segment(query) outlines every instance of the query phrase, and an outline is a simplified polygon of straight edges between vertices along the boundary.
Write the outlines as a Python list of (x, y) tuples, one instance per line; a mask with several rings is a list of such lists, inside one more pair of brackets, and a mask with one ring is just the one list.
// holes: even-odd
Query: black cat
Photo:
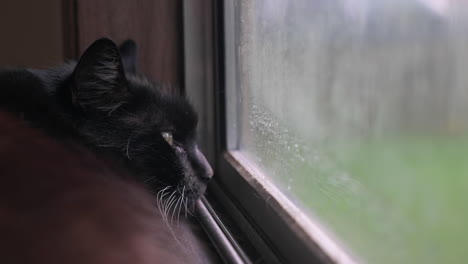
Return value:
[(159, 84), (150, 81), (135, 72), (136, 47), (133, 41), (127, 41), (119, 49), (113, 41), (104, 38), (96, 41), (87, 49), (77, 63), (72, 62), (53, 69), (42, 70), (22, 69), (7, 69), (0, 71), (0, 108), (17, 114), (32, 126), (44, 129), (51, 135), (62, 140), (71, 140), (83, 144), (97, 153), (103, 153), (122, 163), (141, 181), (148, 185), (157, 194), (160, 201), (164, 201), (164, 207), (177, 206), (185, 209), (196, 200), (204, 191), (213, 174), (210, 166), (198, 148), (196, 142), (197, 115), (186, 99), (161, 89)]
[[(0, 255), (1, 263), (56, 264), (85, 264), (127, 263), (138, 264), (171, 263), (195, 264), (220, 263), (198, 226), (191, 223), (194, 218), (175, 217), (180, 212), (173, 207), (164, 215), (155, 210), (156, 201), (144, 185), (129, 177), (124, 169), (102, 155), (96, 155), (81, 145), (74, 142), (65, 142), (46, 135), (40, 129), (32, 128), (11, 114), (0, 111), (0, 235)], [(173, 217), (177, 224), (172, 226), (167, 224)]]

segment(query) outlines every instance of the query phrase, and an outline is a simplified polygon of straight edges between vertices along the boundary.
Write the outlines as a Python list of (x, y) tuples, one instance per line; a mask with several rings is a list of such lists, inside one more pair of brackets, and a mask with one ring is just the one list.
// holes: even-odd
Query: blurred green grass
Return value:
[(303, 205), (342, 240), (357, 255), (369, 263), (464, 263), (468, 256), (468, 204), (468, 137), (451, 138), (450, 137), (405, 137), (340, 145), (322, 151), (332, 160), (324, 164), (323, 160), (313, 164), (296, 160), (288, 167), (292, 170), (287, 174), (294, 175), (295, 180), (286, 192), (294, 193)]

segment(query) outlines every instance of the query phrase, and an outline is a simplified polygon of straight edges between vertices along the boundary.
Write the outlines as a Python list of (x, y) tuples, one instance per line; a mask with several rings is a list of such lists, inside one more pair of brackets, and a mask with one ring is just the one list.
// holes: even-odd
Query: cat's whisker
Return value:
[(167, 201), (169, 201), (166, 204), (164, 212), (165, 217), (167, 224), (169, 220), (168, 219), (168, 215), (170, 211), (170, 208), (174, 202), (175, 196), (174, 196), (176, 191), (173, 191), (171, 195), (169, 197)]
[(144, 181), (144, 183), (146, 183), (151, 180), (155, 178), (157, 176), (153, 176), (149, 178)]
[(191, 216), (193, 216), (193, 214), (191, 212), (189, 206), (190, 208), (189, 204), (189, 200), (187, 197), (185, 200), (186, 212), (186, 216), (187, 218), (187, 214)]
[[(173, 206), (174, 208), (177, 202), (177, 198), (174, 198), (174, 200), (169, 209), (168, 214), (168, 222), (172, 227), (173, 221), (173, 212), (174, 214)], [(169, 220), (169, 216), (171, 216), (170, 218), (170, 222)]]
[[(167, 215), (167, 223), (171, 225), (172, 225), (173, 221), (173, 216), (174, 212), (173, 208), (174, 210), (177, 200), (178, 200), (176, 196), (175, 195), (172, 199), (171, 203), (169, 205)], [(171, 214), (171, 220), (169, 223), (169, 217)], [(171, 213), (172, 210), (172, 215)]]
[(194, 206), (194, 202), (190, 201), (189, 200), (187, 197), (187, 201), (188, 207), (189, 207), (187, 211), (190, 216), (194, 216), (194, 210), (195, 212)]
[(164, 188), (163, 191), (168, 191), (171, 187), (172, 186), (168, 186)]
[(179, 207), (177, 215), (177, 224), (179, 227), (180, 220), (179, 222), (180, 217), (180, 213), (182, 206), (183, 202), (183, 198), (182, 196), (179, 198), (180, 202)]
[(156, 199), (159, 210), (161, 213), (161, 206), (160, 202), (161, 202), (160, 196), (163, 191), (164, 190), (159, 190), (156, 195)]
[(162, 212), (163, 222), (165, 222), (167, 225), (166, 215), (167, 205), (170, 200), (165, 200), (163, 206), (163, 214)]
[(161, 202), (162, 200), (166, 193), (167, 194), (165, 191), (169, 188), (171, 187), (169, 186), (159, 191), (160, 193), (161, 191), (161, 198), (160, 196)]
[[(192, 201), (191, 200), (189, 205), (189, 198), (186, 199), (187, 203), (187, 211), (189, 215), (194, 216), (194, 215), (191, 211), (191, 209), (194, 213), (195, 209), (195, 203)], [(194, 196), (196, 196), (196, 194), (191, 186), (188, 186), (189, 190), (193, 195)]]
[(129, 153), (129, 147), (132, 136), (131, 134), (127, 142), (126, 149), (126, 154), (128, 158), (129, 159), (131, 160)]
[(195, 208), (196, 202), (195, 202), (196, 200), (191, 199), (189, 200), (188, 200), (190, 208), (189, 207), (189, 212), (191, 216), (194, 216), (195, 214)]
[(187, 202), (187, 198), (185, 196), (185, 192), (184, 195), (184, 199), (183, 197), (184, 204), (184, 208), (185, 208), (184, 212), (185, 214), (185, 218), (187, 218), (188, 211)]
[[(179, 241), (178, 237), (175, 233), (171, 225), (172, 225), (172, 221), (171, 219), (171, 223), (170, 225), (168, 221), (167, 222), (167, 218), (165, 222), (170, 232), (174, 238), (177, 243), (182, 247), (184, 247), (182, 243)], [(175, 195), (172, 199), (174, 200), (175, 199)], [(174, 210), (175, 212), (175, 209)]]
[(174, 216), (176, 212), (178, 206), (180, 202), (180, 197), (177, 197), (177, 199), (174, 206), (171, 218), (171, 224), (173, 224)]
[(159, 211), (161, 214), (161, 209), (159, 196), (162, 190), (161, 190), (157, 192), (156, 196), (156, 200)]
[(153, 176), (151, 177), (150, 177), (143, 181), (143, 183), (159, 183), (161, 185), (167, 184), (166, 183), (160, 180), (158, 180), (157, 176)]
[(182, 194), (180, 190), (180, 186), (178, 186), (177, 189), (178, 197), (178, 201), (177, 199), (176, 205), (174, 209), (174, 213), (172, 214), (175, 214), (175, 212), (178, 208), (178, 213), (176, 214), (177, 218), (177, 226), (179, 226), (179, 221), (180, 209), (182, 205)]
[[(186, 188), (184, 184), (184, 186), (181, 194), (181, 198), (183, 205), (184, 203), (184, 208), (186, 209), (186, 204), (184, 199), (185, 197), (185, 188)], [(186, 210), (184, 210), (185, 217), (186, 219), (187, 215)]]
[(165, 199), (167, 200), (163, 200), (162, 203), (162, 212), (163, 210), (162, 214), (163, 220), (164, 222), (166, 217), (166, 212), (167, 204), (169, 200), (170, 199)]
[(158, 192), (156, 196), (158, 207), (161, 215), (163, 215), (163, 207), (162, 209), (163, 203), (162, 205), (163, 201), (163, 198), (165, 194), (165, 192), (169, 187), (168, 185), (166, 188), (162, 189), (159, 191)]
[(170, 193), (166, 191), (168, 190), (166, 189), (170, 189), (170, 186), (167, 187), (162, 190), (162, 194), (160, 198), (161, 202), (162, 213), (161, 211), (161, 213), (164, 220), (165, 216), (165, 210), (167, 202), (170, 199), (168, 199), (164, 201), (164, 197), (168, 194)]

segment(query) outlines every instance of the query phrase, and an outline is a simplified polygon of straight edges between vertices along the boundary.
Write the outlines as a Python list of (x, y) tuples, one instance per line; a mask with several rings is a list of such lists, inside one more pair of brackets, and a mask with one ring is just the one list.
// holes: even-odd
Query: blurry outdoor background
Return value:
[(468, 2), (451, 0), (261, 0), (257, 1), (241, 1), (239, 8), (238, 55), (239, 89), (237, 98), (228, 98), (229, 104), (238, 104), (236, 116), (239, 129), (229, 137), (237, 136), (240, 151), (253, 161), (281, 190), (298, 203), (337, 237), (357, 258), (369, 263), (463, 263), (468, 255), (468, 104)]

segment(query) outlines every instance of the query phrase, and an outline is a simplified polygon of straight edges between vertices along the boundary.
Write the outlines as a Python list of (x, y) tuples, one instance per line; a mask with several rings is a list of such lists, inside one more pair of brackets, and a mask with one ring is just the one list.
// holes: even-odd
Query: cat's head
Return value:
[(210, 166), (196, 144), (196, 136), (197, 116), (193, 108), (186, 99), (163, 88), (160, 84), (150, 81), (136, 73), (136, 47), (133, 41), (127, 41), (119, 48), (110, 39), (99, 39), (87, 49), (79, 60), (73, 72), (69, 87), (69, 95), (76, 128), (88, 144), (113, 154), (125, 162), (138, 177), (155, 191), (165, 190), (158, 195), (185, 197), (194, 202), (203, 193), (213, 173)]

